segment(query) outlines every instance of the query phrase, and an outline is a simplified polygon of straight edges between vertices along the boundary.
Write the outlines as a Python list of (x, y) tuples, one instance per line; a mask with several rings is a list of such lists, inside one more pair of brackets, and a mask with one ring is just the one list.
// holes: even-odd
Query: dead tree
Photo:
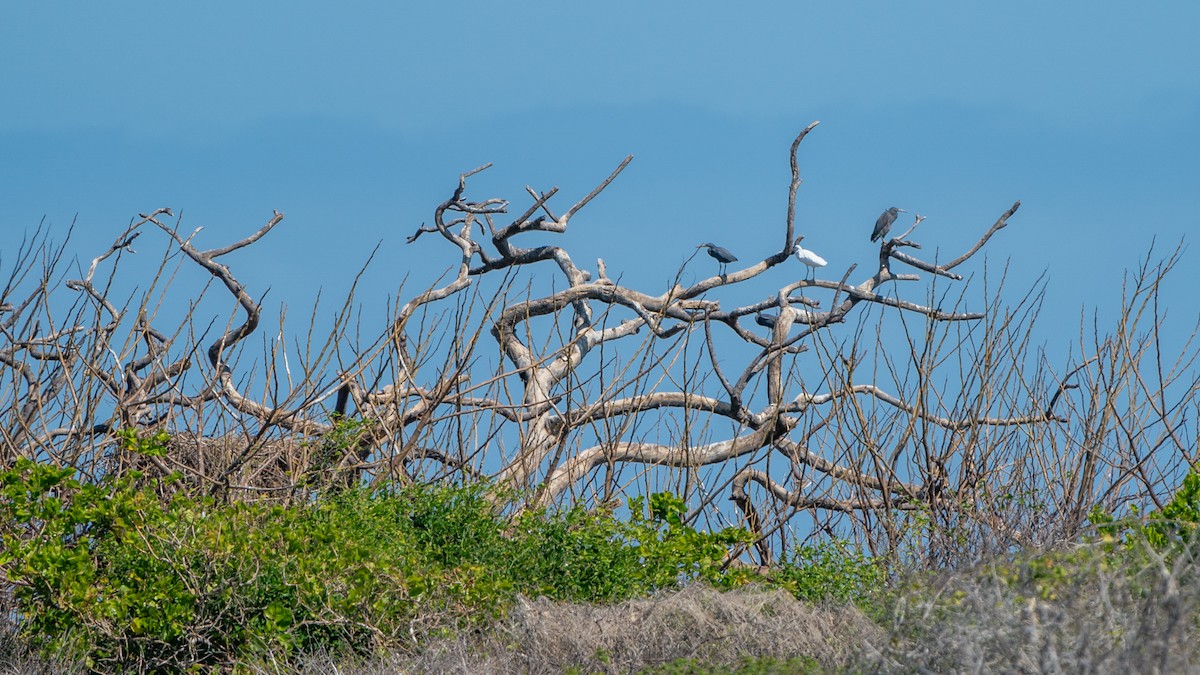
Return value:
[[(22, 245), (0, 305), (4, 412), (0, 450), (5, 462), (22, 455), (74, 466), (92, 475), (130, 469), (183, 472), (194, 489), (243, 498), (289, 498), (327, 485), (446, 479), (492, 481), (498, 503), (519, 508), (563, 504), (608, 504), (618, 498), (670, 488), (687, 496), (694, 520), (722, 525), (738, 519), (762, 536), (756, 555), (767, 563), (788, 537), (837, 533), (884, 553), (928, 556), (931, 565), (965, 536), (980, 547), (1042, 542), (1066, 531), (1039, 525), (1021, 499), (1040, 500), (1078, 526), (1097, 497), (1128, 496), (1096, 468), (1119, 449), (1112, 424), (1085, 428), (1070, 413), (1101, 415), (1070, 394), (1099, 364), (1091, 354), (1058, 376), (1044, 364), (1029, 372), (1029, 328), (1041, 305), (1036, 292), (1005, 310), (996, 291), (978, 311), (944, 290), (1018, 211), (1014, 202), (964, 253), (946, 263), (920, 258), (919, 215), (904, 232), (880, 242), (877, 268), (856, 278), (854, 265), (826, 280), (789, 261), (797, 232), (798, 152), (813, 123), (790, 146), (791, 179), (776, 252), (713, 277), (691, 278), (684, 264), (668, 287), (649, 292), (625, 286), (599, 260), (588, 270), (559, 245), (521, 246), (530, 234), (557, 235), (626, 168), (630, 156), (590, 192), (561, 211), (551, 203), (559, 191), (527, 189), (530, 203), (512, 218), (507, 200), (470, 198), (467, 182), (490, 164), (462, 174), (454, 190), (407, 242), (448, 244), (456, 261), (453, 273), (396, 308), (376, 340), (358, 343), (348, 298), (323, 343), (310, 337), (292, 362), (281, 340), (264, 339), (259, 372), (243, 363), (254, 357), (247, 339), (262, 334), (263, 306), (221, 258), (257, 243), (284, 220), (279, 211), (251, 235), (222, 248), (202, 249), (167, 220), (169, 208), (142, 215), (80, 277), (61, 281), (56, 270), (63, 249), (48, 246), (41, 230)], [(181, 268), (201, 272), (235, 312), (222, 321), (199, 315), (200, 292), (174, 331), (158, 329), (167, 291)], [(111, 296), (118, 263), (148, 229), (166, 238), (163, 262), (141, 297), (118, 303)], [(167, 430), (176, 438), (165, 454), (132, 454), (117, 441), (123, 429)], [(760, 297), (743, 297), (751, 281), (761, 284), (770, 272), (784, 282)], [(1026, 459), (1059, 444), (1070, 461), (1030, 463)], [(65, 304), (50, 292), (61, 283), (75, 295)], [(15, 294), (39, 268), (44, 272), (25, 296)], [(951, 385), (939, 381), (949, 363), (955, 367)], [(925, 293), (905, 292), (916, 281)]]

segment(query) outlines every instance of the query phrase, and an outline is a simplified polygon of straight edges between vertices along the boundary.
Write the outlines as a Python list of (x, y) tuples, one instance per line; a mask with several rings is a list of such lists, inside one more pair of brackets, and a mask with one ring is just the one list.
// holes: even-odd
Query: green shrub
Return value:
[(127, 428), (118, 431), (116, 435), (122, 447), (125, 451), (151, 457), (161, 457), (167, 455), (167, 446), (170, 440), (170, 435), (164, 430), (160, 430), (148, 435), (143, 435), (135, 428)]
[(643, 497), (629, 499), (630, 520), (621, 521), (608, 514), (591, 514), (579, 508), (555, 514), (542, 512), (525, 514), (518, 520), (516, 534), (510, 542), (511, 576), (523, 593), (583, 602), (621, 600), (697, 580), (728, 587), (748, 581), (748, 573), (722, 567), (726, 557), (738, 545), (753, 542), (753, 535), (741, 528), (726, 528), (714, 533), (699, 531), (685, 523), (686, 502), (670, 493), (658, 493), (650, 496), (648, 514)]
[(495, 616), (511, 594), (509, 585), (475, 564), (425, 554), (437, 546), (437, 537), (415, 538), (412, 522), (390, 516), (398, 503), (354, 494), (326, 503), (294, 508), (240, 503), (222, 505), (179, 497), (163, 505), (149, 487), (133, 488), (137, 475), (93, 485), (80, 484), (69, 471), (23, 461), (1, 476), (0, 517), (7, 523), (0, 565), (16, 588), (24, 633), (52, 652), (84, 650), (89, 667), (108, 670), (131, 665), (139, 669), (179, 665), (227, 665), (237, 658), (258, 653), (395, 646), (421, 631), (466, 627)]
[(657, 493), (650, 496), (650, 518), (642, 516), (642, 497), (630, 499), (631, 525), (634, 529), (634, 539), (642, 556), (648, 577), (646, 581), (651, 589), (664, 588), (688, 581), (701, 580), (723, 587), (741, 585), (756, 577), (749, 572), (728, 568), (723, 564), (731, 548), (749, 546), (755, 539), (754, 535), (743, 528), (725, 528), (716, 532), (704, 532), (685, 524), (686, 502), (670, 493)]
[(562, 513), (529, 512), (521, 515), (516, 521), (512, 539), (508, 543), (501, 572), (513, 580), (522, 593), (533, 597), (544, 595), (554, 599), (584, 601), (614, 601), (640, 593), (645, 589), (640, 570), (640, 557), (637, 550), (626, 543), (629, 527), (606, 514), (590, 514), (579, 507)]
[(1197, 527), (1200, 527), (1200, 473), (1194, 467), (1185, 477), (1181, 485), (1168, 503), (1163, 506), (1161, 510), (1150, 514), (1145, 534), (1149, 543), (1161, 549), (1172, 543), (1177, 543), (1185, 546), (1196, 542)]
[(798, 599), (814, 602), (828, 601), (863, 603), (869, 600), (874, 592), (881, 588), (887, 577), (885, 564), (858, 550), (853, 549), (844, 542), (835, 540), (814, 545), (793, 548), (772, 574), (775, 581), (791, 591)]
[(348, 489), (316, 502), (288, 507), (258, 503), (221, 503), (177, 494), (168, 501), (159, 495), (160, 483), (135, 473), (90, 484), (79, 481), (70, 470), (23, 461), (0, 474), (0, 531), (5, 539), (0, 568), (15, 587), (24, 635), (50, 653), (79, 655), (89, 668), (101, 671), (226, 667), (248, 660), (320, 651), (338, 653), (417, 648), (425, 637), (478, 628), (500, 616), (518, 592), (574, 601), (612, 601), (698, 579), (725, 585), (740, 583), (740, 574), (721, 568), (730, 548), (752, 540), (743, 529), (703, 533), (684, 523), (684, 502), (670, 494), (652, 495), (648, 514), (641, 500), (631, 500), (629, 521), (576, 509), (559, 513), (525, 513), (511, 525), (496, 514), (483, 486), (394, 488), (376, 492)]
[(1098, 539), (1112, 548), (1118, 546), (1124, 548), (1126, 554), (1134, 554), (1143, 542), (1170, 556), (1196, 544), (1200, 530), (1200, 469), (1194, 468), (1186, 475), (1170, 501), (1159, 510), (1150, 513), (1143, 519), (1138, 519), (1136, 509), (1131, 518), (1117, 519), (1097, 505), (1089, 514), (1089, 521), (1095, 526)]

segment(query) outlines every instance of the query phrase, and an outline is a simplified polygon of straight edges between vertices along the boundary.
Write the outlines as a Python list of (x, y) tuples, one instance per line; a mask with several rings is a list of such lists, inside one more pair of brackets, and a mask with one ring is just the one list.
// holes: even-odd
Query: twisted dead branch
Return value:
[[(29, 456), (78, 467), (90, 475), (138, 469), (183, 473), (190, 488), (245, 498), (298, 498), (328, 486), (448, 478), (493, 481), (498, 505), (608, 504), (613, 498), (669, 488), (684, 493), (697, 520), (745, 522), (761, 536), (756, 550), (764, 561), (788, 539), (835, 531), (883, 554), (912, 555), (919, 544), (930, 565), (953, 539), (984, 549), (1048, 541), (1077, 529), (1097, 502), (1115, 506), (1164, 494), (1181, 465), (1199, 460), (1186, 420), (1195, 407), (1192, 341), (1170, 368), (1163, 365), (1156, 291), (1179, 252), (1156, 268), (1148, 260), (1132, 281), (1117, 335), (1082, 347), (1060, 375), (1028, 345), (1042, 296), (1033, 292), (1006, 310), (996, 294), (972, 309), (960, 267), (972, 262), (1019, 210), (1016, 201), (966, 250), (946, 264), (922, 260), (914, 236), (925, 217), (880, 245), (878, 269), (854, 282), (855, 264), (830, 279), (809, 278), (787, 265), (795, 241), (800, 147), (815, 122), (793, 140), (783, 247), (719, 275), (695, 277), (686, 259), (667, 288), (629, 288), (599, 260), (594, 273), (557, 245), (521, 246), (528, 235), (560, 235), (631, 163), (631, 156), (558, 216), (559, 189), (525, 188), (531, 202), (511, 219), (507, 199), (470, 197), (469, 182), (491, 164), (462, 173), (450, 195), (408, 239), (411, 245), (449, 245), (452, 273), (397, 306), (374, 340), (359, 344), (349, 297), (322, 344), (310, 331), (302, 352), (291, 355), (281, 339), (266, 338), (258, 370), (245, 364), (264, 318), (261, 303), (220, 258), (260, 243), (284, 221), (280, 211), (250, 234), (225, 246), (201, 250), (165, 207), (139, 217), (77, 279), (61, 280), (54, 271), (62, 255), (40, 231), (21, 245), (0, 303), (0, 368), (6, 409), (0, 422), (2, 460)], [(165, 236), (166, 250), (146, 293), (121, 300), (113, 285), (149, 230)], [(193, 296), (176, 328), (167, 331), (159, 314), (176, 274), (199, 273), (222, 297)], [(193, 441), (174, 445), (165, 457), (131, 457), (118, 439), (128, 428), (144, 435), (161, 429)], [(721, 301), (770, 273), (780, 278), (775, 291), (724, 310)], [(212, 304), (228, 313), (225, 329), (200, 311)], [(720, 495), (729, 495), (737, 510), (722, 510)]]

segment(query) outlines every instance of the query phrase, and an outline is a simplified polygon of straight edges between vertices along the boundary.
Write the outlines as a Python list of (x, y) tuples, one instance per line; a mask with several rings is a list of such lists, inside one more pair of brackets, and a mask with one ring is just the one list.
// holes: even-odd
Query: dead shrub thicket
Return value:
[[(489, 164), (462, 174), (450, 195), (408, 241), (455, 261), (450, 276), (407, 298), (373, 331), (359, 316), (352, 291), (323, 334), (317, 316), (294, 345), (263, 328), (262, 289), (247, 289), (225, 257), (249, 247), (265, 248), (283, 213), (239, 241), (202, 249), (203, 232), (182, 232), (166, 207), (140, 216), (84, 269), (70, 270), (65, 251), (39, 229), (7, 257), (0, 317), (0, 463), (26, 456), (77, 468), (88, 477), (123, 471), (182, 472), (186, 489), (236, 499), (303, 499), (325, 486), (364, 482), (491, 479), (508, 508), (553, 504), (599, 505), (668, 488), (685, 496), (698, 525), (743, 522), (763, 538), (747, 555), (769, 565), (787, 544), (833, 535), (859, 543), (872, 553), (921, 567), (951, 567), (1015, 547), (1049, 545), (1075, 537), (1095, 504), (1111, 509), (1159, 503), (1196, 457), (1195, 432), (1183, 424), (1196, 405), (1190, 342), (1173, 362), (1161, 351), (1158, 288), (1179, 254), (1132, 274), (1120, 323), (1054, 363), (1035, 344), (1031, 329), (1043, 303), (1036, 290), (1006, 305), (1002, 284), (986, 288), (982, 307), (965, 291), (961, 269), (980, 271), (977, 255), (1008, 225), (1020, 202), (1007, 209), (959, 256), (935, 263), (921, 257), (920, 215), (878, 244), (878, 264), (860, 274), (854, 264), (819, 279), (789, 259), (802, 235), (796, 223), (800, 145), (815, 123), (793, 141), (786, 211), (779, 215), (778, 250), (713, 276), (692, 276), (709, 260), (688, 258), (668, 287), (643, 290), (624, 286), (602, 261), (585, 268), (560, 245), (521, 246), (528, 235), (557, 235), (629, 165), (629, 157), (591, 191), (564, 208), (555, 205), (558, 189), (528, 189), (527, 202), (514, 210), (507, 199), (470, 197), (467, 183)], [(130, 453), (117, 438), (122, 429), (166, 430), (176, 438), (162, 455)], [(125, 279), (134, 247), (156, 238), (167, 248), (151, 276)], [(194, 271), (209, 279), (199, 290), (178, 287)]]
[(1196, 672), (1200, 663), (1198, 625), (1200, 602), (1200, 582), (1194, 545), (1169, 556), (1148, 548), (1132, 554), (1113, 556), (1100, 544), (1083, 544), (1061, 555), (1025, 559), (1016, 564), (995, 562), (945, 574), (938, 584), (919, 586), (902, 595), (894, 615), (891, 641), (872, 643), (859, 659), (870, 670), (893, 672), (1141, 673), (1150, 672), (1173, 673)]

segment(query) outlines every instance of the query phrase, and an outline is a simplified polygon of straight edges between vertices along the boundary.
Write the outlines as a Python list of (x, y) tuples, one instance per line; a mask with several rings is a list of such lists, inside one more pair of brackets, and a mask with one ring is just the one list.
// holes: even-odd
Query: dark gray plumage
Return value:
[(898, 213), (907, 211), (894, 207), (890, 207), (880, 215), (876, 222), (871, 238), (872, 242), (877, 241), (886, 236), (897, 217)]
[(728, 250), (709, 242), (707, 242), (697, 246), (697, 248), (706, 248), (709, 255), (718, 261), (721, 265), (721, 273), (724, 274), (725, 265), (732, 262), (735, 262), (739, 259)]
[(755, 320), (758, 325), (769, 328), (773, 327), (777, 321), (778, 317), (776, 314), (766, 313), (760, 313), (756, 313)]

